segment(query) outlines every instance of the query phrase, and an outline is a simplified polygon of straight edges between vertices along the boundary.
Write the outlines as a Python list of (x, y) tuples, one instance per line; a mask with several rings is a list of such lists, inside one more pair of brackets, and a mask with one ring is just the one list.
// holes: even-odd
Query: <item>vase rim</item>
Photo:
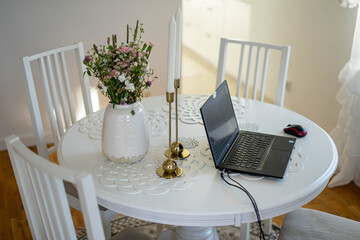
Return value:
[(130, 104), (124, 103), (123, 105), (119, 104), (115, 104), (110, 103), (107, 105), (110, 105), (112, 107), (114, 105), (114, 108), (118, 109), (122, 109), (132, 107), (136, 107), (139, 103), (139, 101), (135, 101), (137, 102)]

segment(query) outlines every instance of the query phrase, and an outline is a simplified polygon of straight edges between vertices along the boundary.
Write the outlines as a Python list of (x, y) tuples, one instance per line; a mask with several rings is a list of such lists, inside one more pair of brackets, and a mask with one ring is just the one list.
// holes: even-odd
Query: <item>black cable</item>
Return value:
[(257, 205), (256, 201), (255, 200), (251, 194), (247, 191), (245, 187), (244, 187), (238, 182), (232, 178), (231, 177), (227, 171), (227, 174), (228, 178), (238, 185), (233, 184), (227, 181), (224, 176), (224, 171), (222, 171), (221, 174), (221, 178), (222, 178), (224, 182), (233, 187), (235, 187), (241, 190), (246, 193), (246, 194), (249, 198), (252, 204), (255, 211), (255, 213), (257, 217), (258, 223), (260, 230), (260, 236), (259, 234), (260, 240), (265, 240), (265, 235), (263, 231), (261, 223), (261, 219)]

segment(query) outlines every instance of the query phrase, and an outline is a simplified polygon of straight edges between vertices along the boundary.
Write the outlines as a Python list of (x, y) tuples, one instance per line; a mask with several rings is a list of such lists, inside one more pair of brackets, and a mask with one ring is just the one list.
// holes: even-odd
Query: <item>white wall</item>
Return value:
[(335, 96), (340, 87), (338, 80), (338, 75), (341, 69), (350, 58), (351, 49), (356, 17), (356, 9), (347, 9), (340, 7), (337, 0), (252, 0), (250, 36), (251, 40), (292, 46), (291, 52), (288, 77), (290, 88), (285, 95), (285, 107), (295, 111), (309, 118), (329, 132), (335, 127), (340, 109), (340, 105), (336, 101)]
[[(181, 4), (181, 0), (155, 0), (151, 1), (145, 0), (122, 1), (116, 0), (105, 0), (101, 1), (93, 0), (39, 0), (21, 1), (1, 0), (0, 5), (0, 112), (0, 150), (5, 149), (4, 138), (11, 134), (19, 135), (26, 143), (34, 145), (32, 126), (25, 95), (24, 80), (24, 73), (22, 61), (22, 57), (31, 55), (54, 48), (80, 41), (84, 42), (85, 51), (89, 50), (93, 43), (100, 44), (105, 43), (106, 37), (114, 33), (120, 36), (126, 34), (126, 24), (135, 25), (137, 18), (144, 24), (145, 31), (144, 40), (153, 41), (156, 45), (150, 58), (152, 67), (155, 68), (159, 80), (151, 86), (150, 94), (157, 95), (164, 93), (167, 73), (167, 57), (168, 23), (171, 17), (176, 11), (177, 7)], [(126, 39), (120, 37), (121, 42)]]

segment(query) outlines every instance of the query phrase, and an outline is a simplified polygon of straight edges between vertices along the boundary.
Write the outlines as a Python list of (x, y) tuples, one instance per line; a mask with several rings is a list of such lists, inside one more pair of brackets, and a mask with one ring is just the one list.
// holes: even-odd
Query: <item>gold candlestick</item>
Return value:
[[(156, 172), (160, 177), (169, 178), (174, 178), (178, 177), (182, 175), (183, 171), (171, 157), (168, 157), (168, 159), (164, 161), (162, 167), (159, 167)], [(174, 93), (172, 93), (166, 92), (166, 99), (169, 104), (169, 149), (171, 149), (171, 116), (171, 103), (174, 102)]]
[(188, 150), (186, 149), (184, 149), (183, 144), (179, 141), (178, 136), (178, 90), (180, 86), (180, 79), (176, 79), (174, 80), (175, 96), (175, 108), (176, 128), (176, 141), (171, 144), (169, 148), (165, 153), (165, 156), (175, 159), (184, 159), (190, 156), (190, 154)]

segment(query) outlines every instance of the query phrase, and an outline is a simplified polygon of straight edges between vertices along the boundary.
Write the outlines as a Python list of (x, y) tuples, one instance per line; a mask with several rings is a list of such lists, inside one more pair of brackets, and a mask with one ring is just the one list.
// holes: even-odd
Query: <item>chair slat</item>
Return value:
[(68, 129), (70, 127), (69, 116), (67, 108), (67, 105), (64, 92), (63, 84), (63, 80), (61, 74), (59, 65), (58, 54), (54, 54), (52, 55), (55, 69), (57, 83), (59, 96), (60, 98), (62, 108), (63, 116), (65, 123), (66, 129)]
[(60, 111), (60, 107), (58, 99), (57, 91), (56, 90), (54, 76), (52, 68), (52, 65), (50, 60), (50, 56), (47, 56), (45, 57), (46, 61), (46, 65), (47, 71), (49, 78), (48, 78), (51, 96), (52, 97), (53, 107), (55, 112), (56, 120), (58, 128), (59, 136), (63, 136), (62, 135), (64, 132), (62, 117)]
[(72, 223), (71, 213), (70, 210), (69, 206), (68, 201), (65, 195), (60, 193), (66, 192), (65, 191), (64, 184), (62, 180), (58, 178), (52, 178), (51, 185), (53, 190), (52, 194), (54, 195), (55, 204), (57, 208), (57, 211), (59, 219), (59, 227), (57, 228), (61, 229), (61, 233), (63, 237), (63, 239), (76, 239), (75, 229), (73, 224)]
[(54, 238), (54, 231), (53, 227), (50, 223), (51, 216), (50, 216), (49, 212), (49, 208), (45, 200), (43, 187), (42, 186), (39, 174), (40, 174), (38, 170), (27, 163), (27, 167), (29, 172), (30, 178), (33, 185), (32, 187), (36, 197), (38, 209), (41, 216), (42, 221), (45, 227), (46, 234), (48, 239), (52, 238), (53, 240)]
[(74, 102), (72, 96), (71, 90), (68, 73), (66, 61), (64, 52), (60, 52), (60, 57), (62, 65), (63, 74), (64, 78), (64, 83), (66, 91), (68, 103), (69, 103), (70, 114), (72, 123), (76, 123), (76, 119), (74, 107)]
[(248, 94), (250, 83), (251, 66), (252, 60), (252, 54), (253, 46), (251, 45), (249, 45), (249, 51), (247, 68), (246, 72), (245, 89), (244, 97), (247, 98), (248, 98)]
[(44, 94), (45, 96), (47, 109), (49, 118), (54, 142), (56, 146), (58, 143), (59, 138), (58, 131), (56, 125), (57, 125), (53, 111), (53, 106), (52, 99), (50, 95), (50, 91), (47, 76), (45, 70), (44, 58), (40, 58), (39, 61), (40, 61), (40, 65), (41, 77), (44, 90)]
[(227, 47), (227, 39), (223, 38), (221, 38), (220, 44), (219, 61), (217, 76), (217, 81), (216, 86), (220, 85), (220, 84), (225, 77), (225, 67), (226, 63)]
[[(236, 94), (238, 98), (239, 97), (240, 97), (241, 92), (242, 78), (243, 65), (244, 59), (245, 46), (244, 43), (241, 47), (240, 59), (239, 64), (238, 77), (237, 81), (238, 81)], [(224, 73), (225, 75), (225, 71), (224, 69)]]
[(34, 130), (34, 134), (37, 148), (39, 155), (45, 158), (48, 158), (49, 152), (48, 154), (46, 143), (45, 133), (43, 125), (41, 118), (41, 115), (38, 101), (31, 67), (29, 57), (24, 57), (23, 60), (26, 78), (25, 85), (27, 86), (25, 87), (28, 105), (29, 107), (32, 124)]
[(86, 226), (96, 226), (99, 228), (91, 228), (87, 231), (87, 235), (90, 240), (97, 240), (103, 236), (103, 232), (98, 230), (103, 228), (100, 219), (100, 215), (98, 211), (92, 211), (92, 209), (97, 208), (97, 203), (94, 185), (92, 176), (90, 174), (80, 173), (76, 177), (76, 181), (78, 188), (78, 192), (80, 196), (80, 200), (82, 208), (82, 213), (83, 213)]
[(45, 172), (43, 172), (41, 181), (46, 192), (45, 197), (47, 203), (49, 207), (49, 213), (51, 217), (50, 223), (55, 230), (54, 232), (55, 236), (59, 239), (67, 239), (64, 234), (63, 230), (63, 226), (60, 214), (60, 209), (58, 208), (58, 204), (54, 193), (53, 182), (55, 178), (51, 176), (49, 176), (49, 174)]
[(282, 50), (281, 59), (279, 73), (278, 81), (277, 92), (275, 103), (280, 106), (282, 106), (284, 101), (284, 97), (286, 84), (286, 81), (288, 69), (289, 60), (290, 52), (290, 47), (288, 46), (286, 46), (282, 48)]
[(76, 49), (77, 55), (76, 53), (77, 58), (78, 72), (83, 96), (85, 109), (87, 115), (88, 115), (93, 112), (93, 107), (92, 107), (90, 91), (90, 86), (88, 76), (87, 74), (83, 74), (86, 70), (84, 65), (82, 62), (85, 56), (84, 57), (83, 43), (79, 41), (78, 45), (80, 46)]
[(263, 67), (261, 83), (260, 94), (260, 101), (264, 101), (265, 92), (266, 84), (266, 79), (268, 67), (269, 53), (269, 48), (266, 47), (265, 49), (264, 58)]
[(257, 89), (258, 81), (259, 69), (260, 55), (261, 51), (261, 47), (258, 46), (257, 49), (257, 53), (255, 67), (254, 71), (255, 69), (253, 84), (252, 99), (256, 99)]

